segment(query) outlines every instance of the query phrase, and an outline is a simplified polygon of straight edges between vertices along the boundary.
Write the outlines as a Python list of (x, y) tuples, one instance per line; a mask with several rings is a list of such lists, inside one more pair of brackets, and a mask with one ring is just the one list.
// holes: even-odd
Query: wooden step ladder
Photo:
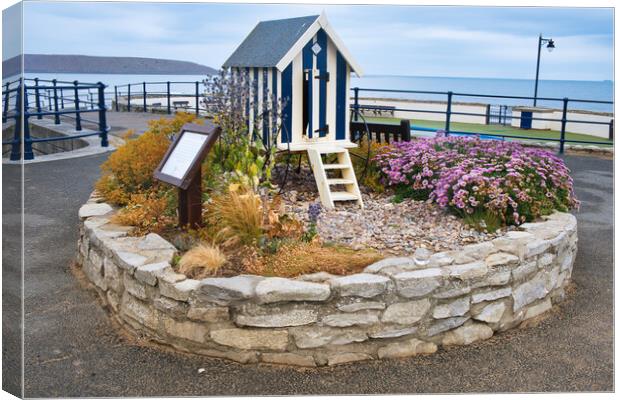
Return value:
[[(348, 150), (346, 148), (332, 145), (323, 145), (317, 144), (317, 145), (307, 149), (308, 156), (315, 178), (321, 201), (324, 207), (328, 209), (334, 209), (334, 201), (356, 201), (363, 209), (363, 203), (358, 184)], [(331, 154), (337, 154), (338, 162), (331, 164), (325, 164), (321, 156)], [(335, 178), (329, 178), (327, 174), (326, 170), (337, 170), (341, 171), (341, 177)], [(332, 186), (341, 185), (345, 187), (346, 191), (332, 191)]]

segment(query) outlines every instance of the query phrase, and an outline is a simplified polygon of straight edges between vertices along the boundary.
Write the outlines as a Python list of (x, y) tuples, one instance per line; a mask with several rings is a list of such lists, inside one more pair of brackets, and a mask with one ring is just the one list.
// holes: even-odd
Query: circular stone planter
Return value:
[(542, 222), (522, 224), (519, 228), (491, 241), (469, 245), (454, 251), (434, 253), (419, 248), (411, 257), (387, 258), (369, 266), (362, 273), (346, 276), (335, 276), (325, 273), (310, 274), (291, 279), (243, 275), (226, 278), (188, 279), (170, 267), (176, 248), (157, 234), (135, 237), (128, 236), (131, 227), (115, 225), (109, 221), (116, 211), (93, 195), (80, 209), (80, 237), (78, 243), (78, 260), (85, 274), (109, 305), (112, 315), (123, 325), (149, 338), (185, 351), (247, 363), (263, 362), (313, 367), (363, 360), (405, 357), (435, 352), (438, 346), (463, 345), (490, 338), (496, 331), (504, 331), (545, 312), (564, 298), (564, 288), (569, 282), (577, 248), (576, 218), (570, 214), (557, 212), (544, 218)]

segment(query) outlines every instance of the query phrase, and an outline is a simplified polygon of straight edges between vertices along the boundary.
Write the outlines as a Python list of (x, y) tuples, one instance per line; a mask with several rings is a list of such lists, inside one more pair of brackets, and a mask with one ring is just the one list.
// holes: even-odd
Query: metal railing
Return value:
[[(194, 112), (197, 116), (202, 112), (206, 113), (208, 109), (200, 107), (200, 100), (204, 91), (204, 82), (200, 81), (167, 81), (163, 82), (140, 82), (114, 86), (114, 93), (113, 108), (117, 111), (130, 111), (155, 112), (171, 114), (172, 112), (180, 109), (189, 112)], [(189, 101), (181, 100), (175, 101), (174, 98), (188, 98), (193, 100), (194, 104), (190, 105)], [(149, 102), (148, 98), (155, 99), (165, 100), (165, 102)]]
[[(49, 142), (69, 140), (98, 135), (101, 139), (101, 146), (108, 147), (108, 128), (106, 120), (105, 87), (104, 83), (87, 83), (40, 79), (20, 78), (15, 81), (4, 83), (2, 93), (3, 105), (1, 122), (5, 123), (12, 119), (15, 121), (13, 139), (1, 143), (11, 146), (10, 160), (19, 160), (21, 156), (21, 147), (23, 142), (23, 156), (25, 160), (34, 159), (33, 143)], [(92, 124), (97, 128), (86, 133), (41, 138), (31, 137), (29, 119), (34, 117), (39, 120), (45, 117), (53, 117), (55, 125), (61, 125), (61, 118), (70, 119), (75, 125), (75, 131), (82, 132), (84, 123)], [(87, 113), (97, 113), (96, 119), (89, 119), (82, 116)]]
[[(488, 118), (489, 107), (485, 113), (480, 113), (460, 111), (453, 111), (454, 97), (471, 98), (523, 100), (533, 100), (534, 97), (463, 93), (448, 91), (449, 92), (386, 89), (364, 88), (351, 88), (353, 92), (353, 102), (350, 107), (357, 113), (366, 110), (389, 109), (390, 113), (396, 111), (429, 114), (443, 114), (445, 124), (444, 128), (445, 134), (491, 136), (503, 139), (536, 140), (555, 142), (559, 142), (559, 152), (563, 154), (566, 143), (574, 143), (613, 146), (613, 142), (606, 141), (566, 139), (566, 123), (609, 125), (609, 140), (613, 141), (613, 130), (614, 118), (612, 117), (609, 122), (599, 121), (578, 120), (568, 119), (569, 107), (569, 102), (577, 103), (604, 104), (614, 105), (612, 101), (543, 97), (537, 97), (537, 100), (562, 103), (561, 118), (546, 118), (531, 116), (516, 115), (513, 113), (510, 118), (519, 120), (527, 118), (532, 121), (552, 121), (560, 123), (559, 138), (524, 136), (520, 135), (453, 130), (451, 124), (451, 117), (455, 115)], [(373, 93), (388, 93), (414, 95), (446, 96), (446, 110), (436, 110), (378, 106), (360, 104), (360, 96), (362, 92)], [(411, 126), (412, 130), (435, 132), (438, 129), (416, 126)], [(383, 100), (395, 100), (387, 98)]]

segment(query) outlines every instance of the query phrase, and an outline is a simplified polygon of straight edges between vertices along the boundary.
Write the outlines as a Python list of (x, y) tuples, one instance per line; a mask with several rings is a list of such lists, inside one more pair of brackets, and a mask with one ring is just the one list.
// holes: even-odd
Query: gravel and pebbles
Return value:
[[(422, 247), (434, 251), (454, 250), (464, 245), (490, 240), (502, 234), (506, 229), (491, 233), (479, 232), (466, 226), (459, 218), (446, 212), (433, 203), (406, 199), (401, 203), (394, 203), (391, 193), (363, 193), (364, 208), (362, 210), (355, 202), (342, 202), (337, 204), (333, 211), (322, 208), (317, 223), (317, 231), (322, 240), (347, 245), (355, 249), (373, 248), (386, 255), (400, 255), (411, 254), (418, 248)], [(286, 189), (282, 195), (284, 211), (307, 224), (309, 223), (308, 208), (311, 203), (320, 203), (311, 171), (304, 174), (303, 168), (300, 175), (295, 174), (287, 184)]]

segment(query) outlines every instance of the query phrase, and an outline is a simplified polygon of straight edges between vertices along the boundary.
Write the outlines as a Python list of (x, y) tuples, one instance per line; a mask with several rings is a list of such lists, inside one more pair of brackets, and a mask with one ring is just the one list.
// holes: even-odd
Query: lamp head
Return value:
[(549, 40), (546, 47), (547, 47), (547, 50), (551, 53), (555, 48), (554, 42), (553, 39), (549, 39)]

